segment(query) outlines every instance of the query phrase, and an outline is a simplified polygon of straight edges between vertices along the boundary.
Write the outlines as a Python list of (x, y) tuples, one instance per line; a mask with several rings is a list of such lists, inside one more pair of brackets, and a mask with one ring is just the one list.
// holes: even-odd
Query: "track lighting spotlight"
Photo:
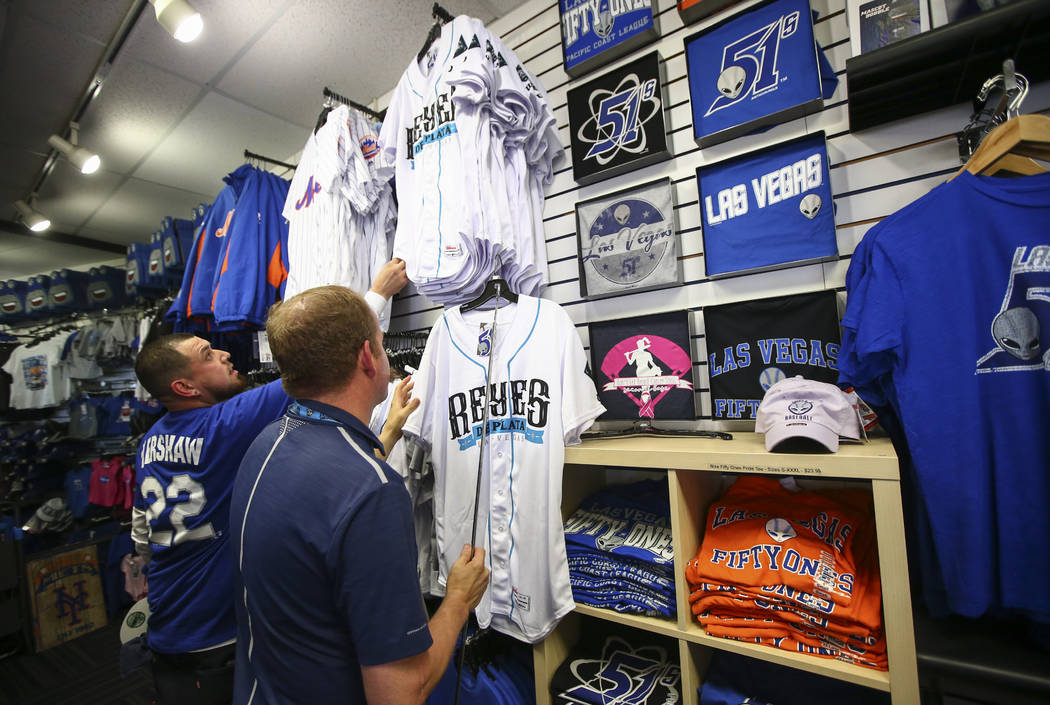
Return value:
[(48, 229), (52, 222), (36, 210), (23, 200), (17, 200), (14, 204), (16, 208), (20, 213), (25, 224), (31, 230), (35, 232), (40, 232)]
[(199, 13), (185, 0), (149, 0), (154, 7), (158, 22), (177, 40), (184, 43), (190, 42), (197, 38), (203, 29), (203, 21)]
[(48, 140), (49, 144), (64, 155), (84, 174), (91, 174), (99, 169), (101, 161), (99, 156), (84, 148), (76, 145), (76, 129), (72, 130), (73, 142), (68, 141), (58, 135), (51, 135)]

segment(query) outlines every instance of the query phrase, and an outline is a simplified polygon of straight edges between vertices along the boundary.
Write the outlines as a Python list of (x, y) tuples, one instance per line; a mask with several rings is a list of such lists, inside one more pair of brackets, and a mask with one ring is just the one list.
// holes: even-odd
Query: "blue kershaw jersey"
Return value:
[(228, 549), (230, 495), (238, 465), (257, 434), (269, 423), (280, 416), (291, 400), (276, 381), (211, 407), (170, 413), (161, 418), (142, 439), (138, 452), (139, 486), (134, 507), (147, 513), (153, 555), (148, 569), (150, 618), (149, 647), (160, 653), (181, 653), (215, 646), (231, 640), (236, 636), (233, 595), (232, 559)]

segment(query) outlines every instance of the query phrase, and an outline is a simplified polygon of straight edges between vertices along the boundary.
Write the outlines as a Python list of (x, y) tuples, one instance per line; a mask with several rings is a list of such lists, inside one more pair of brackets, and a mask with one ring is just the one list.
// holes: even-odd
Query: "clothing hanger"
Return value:
[(1044, 173), (1046, 169), (1032, 159), (1050, 161), (1050, 117), (1034, 114), (1027, 114), (1012, 118), (989, 133), (967, 162), (952, 178), (965, 171), (973, 174), (990, 175), (1005, 170), (1021, 174)]
[(501, 298), (512, 304), (516, 304), (518, 300), (518, 295), (512, 291), (510, 287), (505, 280), (499, 277), (494, 277), (487, 282), (485, 287), (480, 295), (470, 301), (465, 303), (460, 306), (460, 312), (465, 313), (478, 308), (482, 305), (496, 298)]
[(334, 109), (334, 102), (331, 97), (325, 96), (322, 108), (313, 131), (315, 135), (326, 122), (329, 114)]
[(427, 52), (440, 35), (444, 24), (453, 20), (452, 15), (439, 4), (435, 2), (432, 8), (432, 15), (435, 19), (435, 23), (431, 27), (425, 40), (422, 48), (417, 55), (416, 62), (421, 63)]

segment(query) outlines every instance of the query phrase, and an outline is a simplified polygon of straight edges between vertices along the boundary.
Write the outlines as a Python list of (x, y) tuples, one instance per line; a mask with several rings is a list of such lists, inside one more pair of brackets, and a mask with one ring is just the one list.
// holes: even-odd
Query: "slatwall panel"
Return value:
[[(851, 254), (864, 233), (882, 218), (926, 193), (960, 166), (954, 134), (966, 124), (972, 107), (961, 105), (853, 134), (849, 134), (845, 61), (851, 55), (844, 0), (809, 0), (817, 15), (815, 33), (840, 81), (835, 93), (820, 112), (782, 124), (760, 134), (745, 136), (701, 150), (693, 139), (683, 38), (719, 21), (736, 8), (684, 27), (673, 0), (654, 0), (654, 14), (659, 14), (660, 39), (611, 64), (572, 81), (563, 70), (557, 2), (534, 0), (491, 24), (488, 29), (500, 35), (548, 91), (562, 141), (568, 153), (569, 136), (566, 91), (656, 48), (664, 62), (666, 114), (673, 159), (580, 188), (573, 180), (569, 156), (556, 166), (556, 176), (546, 192), (544, 223), (551, 283), (543, 296), (561, 304), (575, 322), (584, 345), (588, 346), (587, 322), (684, 309), (691, 312), (698, 422), (660, 422), (665, 427), (685, 426), (723, 430), (752, 430), (753, 422), (712, 421), (707, 356), (702, 311), (705, 306), (789, 294), (831, 289), (839, 292), (840, 306), (845, 304), (844, 280)], [(705, 277), (695, 167), (822, 130), (826, 132), (840, 259), (836, 261), (711, 281)], [(591, 301), (583, 300), (579, 288), (574, 205), (579, 201), (666, 176), (673, 179), (684, 279), (681, 287)], [(395, 300), (391, 331), (427, 329), (436, 322), (442, 310), (412, 290)], [(1026, 112), (1046, 112), (1050, 105), (1050, 82), (1033, 87), (1024, 106)], [(380, 109), (389, 101), (389, 94), (375, 103)], [(744, 9), (760, 1), (752, 0), (737, 6)]]

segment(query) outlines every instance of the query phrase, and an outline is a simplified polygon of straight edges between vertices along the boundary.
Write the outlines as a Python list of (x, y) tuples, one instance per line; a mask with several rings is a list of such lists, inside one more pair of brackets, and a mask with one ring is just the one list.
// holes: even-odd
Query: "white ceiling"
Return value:
[[(152, 7), (146, 5), (116, 57), (101, 90), (80, 121), (80, 144), (102, 155), (102, 169), (86, 177), (61, 158), (38, 193), (37, 208), (52, 220), (53, 240), (30, 234), (21, 227), (0, 227), (0, 278), (21, 278), (63, 267), (82, 268), (121, 257), (99, 248), (147, 240), (164, 216), (189, 217), (192, 206), (210, 201), (220, 189), (222, 177), (244, 162), (244, 149), (285, 161), (294, 160), (317, 119), (324, 85), (363, 104), (391, 91), (433, 24), (430, 0), (190, 0), (205, 20), (203, 35), (190, 45), (177, 42), (156, 23)], [(13, 200), (27, 197), (46, 161), (49, 134), (62, 133), (126, 14), (146, 0), (0, 0), (0, 146), (0, 221), (17, 221)], [(525, 0), (446, 0), (440, 4), (454, 14), (469, 14), (488, 22), (523, 4)]]

